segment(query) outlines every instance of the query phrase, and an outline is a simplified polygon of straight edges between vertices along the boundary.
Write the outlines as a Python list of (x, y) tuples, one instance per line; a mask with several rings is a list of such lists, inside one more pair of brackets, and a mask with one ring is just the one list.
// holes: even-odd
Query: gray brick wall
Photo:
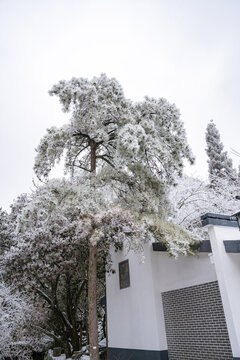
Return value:
[(169, 360), (228, 360), (233, 359), (221, 298), (219, 289), (218, 282), (213, 282), (162, 293), (163, 304), (169, 356)]

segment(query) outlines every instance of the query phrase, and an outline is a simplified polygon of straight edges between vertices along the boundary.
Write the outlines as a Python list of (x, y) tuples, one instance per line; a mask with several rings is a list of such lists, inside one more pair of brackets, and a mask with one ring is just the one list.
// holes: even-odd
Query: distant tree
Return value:
[(172, 206), (172, 221), (201, 237), (202, 233), (200, 216), (208, 212), (226, 214), (232, 214), (239, 209), (239, 203), (236, 199), (236, 197), (239, 193), (239, 186), (237, 182), (229, 182), (228, 178), (224, 178), (216, 176), (213, 180), (214, 184), (214, 187), (207, 182), (190, 176), (184, 175), (183, 177), (178, 179), (176, 186), (172, 187), (169, 196)]
[(26, 207), (29, 201), (29, 198), (27, 194), (25, 193), (23, 193), (18, 196), (17, 197), (10, 206), (11, 211), (10, 209), (9, 218), (11, 225), (12, 223), (13, 230), (15, 229), (17, 221), (17, 219), (22, 210)]
[[(61, 157), (65, 157), (65, 169), (72, 175), (77, 171), (81, 176), (85, 176), (85, 183), (93, 187), (98, 197), (97, 185), (116, 192), (114, 196), (131, 205), (136, 213), (144, 212), (145, 208), (150, 212), (156, 212), (163, 217), (166, 212), (166, 187), (173, 182), (176, 174), (181, 175), (184, 157), (193, 163), (193, 158), (187, 143), (185, 133), (178, 109), (163, 98), (157, 99), (146, 97), (143, 102), (134, 103), (126, 99), (119, 83), (114, 79), (110, 79), (102, 74), (99, 78), (95, 77), (91, 80), (74, 78), (69, 81), (61, 81), (51, 89), (50, 94), (58, 96), (65, 112), (72, 111), (72, 117), (69, 123), (58, 129), (54, 127), (47, 130), (47, 134), (43, 137), (37, 149), (37, 155), (34, 168), (38, 178), (47, 177), (50, 171)], [(89, 244), (88, 298), (90, 345), (90, 352), (91, 360), (98, 360), (98, 341), (96, 293), (97, 275), (97, 240)]]
[(0, 356), (4, 358), (32, 359), (32, 351), (42, 351), (47, 339), (44, 340), (37, 329), (37, 325), (42, 321), (42, 314), (38, 310), (38, 308), (34, 307), (27, 297), (12, 287), (7, 285), (2, 281), (0, 281)]
[[(231, 147), (231, 152), (236, 156), (239, 158), (240, 158), (240, 153), (234, 149), (232, 148)], [(237, 174), (238, 177), (238, 181), (240, 185), (240, 163), (238, 166), (238, 176)]]
[(4, 211), (0, 208), (0, 255), (1, 257), (8, 248), (9, 250), (9, 248), (11, 244), (11, 236), (10, 221), (8, 213)]
[(233, 169), (232, 160), (228, 156), (227, 152), (222, 150), (225, 148), (220, 140), (220, 135), (212, 119), (207, 126), (206, 133), (206, 140), (207, 146), (206, 150), (208, 157), (208, 165), (210, 181), (212, 182), (216, 177), (227, 178), (234, 181), (236, 180), (237, 176), (235, 169)]
[(9, 214), (1, 209), (0, 210), (0, 355), (4, 358), (32, 359), (32, 350), (41, 351), (44, 345), (42, 342), (41, 335), (35, 326), (41, 323), (42, 317), (40, 312), (26, 296), (18, 291), (11, 285), (10, 276), (6, 277), (4, 282), (2, 277), (4, 270), (4, 263), (6, 255), (10, 249), (16, 242), (15, 235), (17, 223), (17, 218), (26, 203), (27, 196), (23, 194), (16, 199), (11, 206), (11, 210)]
[(28, 201), (27, 195), (26, 194), (22, 194), (16, 198), (10, 206), (11, 210), (10, 213), (8, 213), (0, 208), (0, 256), (4, 255), (4, 252), (9, 250), (10, 248), (14, 243), (14, 234), (16, 230), (17, 222), (17, 218), (21, 211), (26, 205)]

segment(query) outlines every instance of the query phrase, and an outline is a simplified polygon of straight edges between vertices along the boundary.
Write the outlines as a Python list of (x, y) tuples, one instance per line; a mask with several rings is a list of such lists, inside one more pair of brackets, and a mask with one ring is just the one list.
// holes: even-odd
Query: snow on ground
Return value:
[[(54, 360), (72, 360), (72, 358), (68, 358), (66, 359), (66, 355), (65, 354), (61, 354), (61, 356), (55, 357), (53, 356), (53, 352), (54, 351), (50, 350), (49, 351), (50, 358)], [(80, 359), (83, 360), (90, 360), (90, 356), (88, 355), (83, 354)]]
[[(67, 360), (72, 360), (72, 358), (68, 358), (66, 359), (66, 355), (65, 354), (61, 354), (61, 356), (55, 357), (53, 355), (53, 350), (49, 350), (49, 352), (48, 353), (51, 360)], [(99, 348), (103, 348), (106, 347), (106, 337), (99, 342)], [(85, 354), (84, 354), (78, 359), (85, 360), (90, 360), (90, 356)], [(87, 351), (87, 347), (85, 346), (80, 350), (85, 351)]]
[(99, 347), (106, 347), (106, 338), (102, 339), (99, 343)]
[(50, 355), (51, 359), (58, 360), (66, 360), (66, 355), (64, 354), (59, 355), (61, 356), (55, 357), (53, 355), (53, 350), (49, 350), (48, 354)]

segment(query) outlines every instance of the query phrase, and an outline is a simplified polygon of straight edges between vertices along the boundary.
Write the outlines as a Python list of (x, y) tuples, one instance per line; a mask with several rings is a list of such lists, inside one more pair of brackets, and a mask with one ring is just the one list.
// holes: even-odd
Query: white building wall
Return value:
[[(152, 244), (148, 243), (145, 247), (145, 262), (140, 264), (139, 260), (140, 256), (132, 252), (127, 253), (123, 250), (113, 254), (113, 267), (117, 273), (107, 277), (107, 300), (108, 322), (109, 347), (132, 349), (153, 350), (167, 350), (167, 345), (161, 294), (162, 292), (209, 282), (216, 280), (215, 267), (211, 264), (208, 254), (203, 254), (193, 257), (179, 257), (178, 259), (170, 258), (166, 253), (156, 252), (152, 251)], [(130, 276), (130, 287), (120, 290), (119, 284), (118, 263), (129, 258)]]
[(155, 285), (158, 289), (159, 293), (167, 291), (174, 290), (182, 288), (201, 284), (217, 280), (214, 265), (211, 263), (209, 254), (204, 253), (200, 253), (196, 256), (180, 256), (176, 259), (170, 256), (166, 253), (158, 252), (153, 252), (152, 256), (153, 260), (154, 274)]
[[(107, 303), (108, 325), (108, 342), (109, 347), (132, 349), (153, 350), (159, 350), (158, 325), (158, 320), (155, 313), (155, 299), (151, 261), (151, 243), (145, 247), (145, 254), (146, 258), (144, 263), (140, 263), (140, 256), (131, 252), (127, 253), (123, 250), (113, 254), (113, 267), (117, 273), (107, 276)], [(130, 287), (120, 290), (119, 283), (118, 263), (129, 258), (130, 278)]]
[(209, 225), (208, 228), (212, 248), (213, 252), (213, 256), (222, 299), (231, 344), (234, 358), (240, 358), (240, 253), (234, 254), (226, 253), (223, 241), (226, 240), (239, 240), (240, 236), (239, 229), (237, 228), (222, 226), (217, 226)]

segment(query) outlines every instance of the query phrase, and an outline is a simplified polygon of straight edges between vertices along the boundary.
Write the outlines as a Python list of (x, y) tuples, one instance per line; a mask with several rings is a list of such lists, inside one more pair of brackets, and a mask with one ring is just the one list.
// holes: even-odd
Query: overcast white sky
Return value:
[[(189, 143), (196, 157), (196, 165), (191, 169), (187, 168), (187, 172), (203, 177), (207, 177), (207, 167), (205, 151), (205, 131), (208, 121), (213, 118), (219, 130), (226, 150), (230, 151), (231, 147), (240, 152), (239, 136), (240, 132), (240, 0), (66, 0), (0, 0), (0, 179), (0, 206), (7, 210), (13, 199), (23, 192), (28, 192), (32, 187), (34, 157), (36, 148), (47, 127), (61, 125), (68, 120), (69, 114), (63, 114), (57, 99), (49, 96), (47, 91), (59, 80), (74, 77), (92, 77), (104, 71), (109, 77), (114, 76), (123, 86), (126, 96), (134, 100), (140, 100), (146, 95), (166, 98), (177, 105), (180, 109), (187, 133)], [(236, 165), (240, 160), (232, 155)]]

